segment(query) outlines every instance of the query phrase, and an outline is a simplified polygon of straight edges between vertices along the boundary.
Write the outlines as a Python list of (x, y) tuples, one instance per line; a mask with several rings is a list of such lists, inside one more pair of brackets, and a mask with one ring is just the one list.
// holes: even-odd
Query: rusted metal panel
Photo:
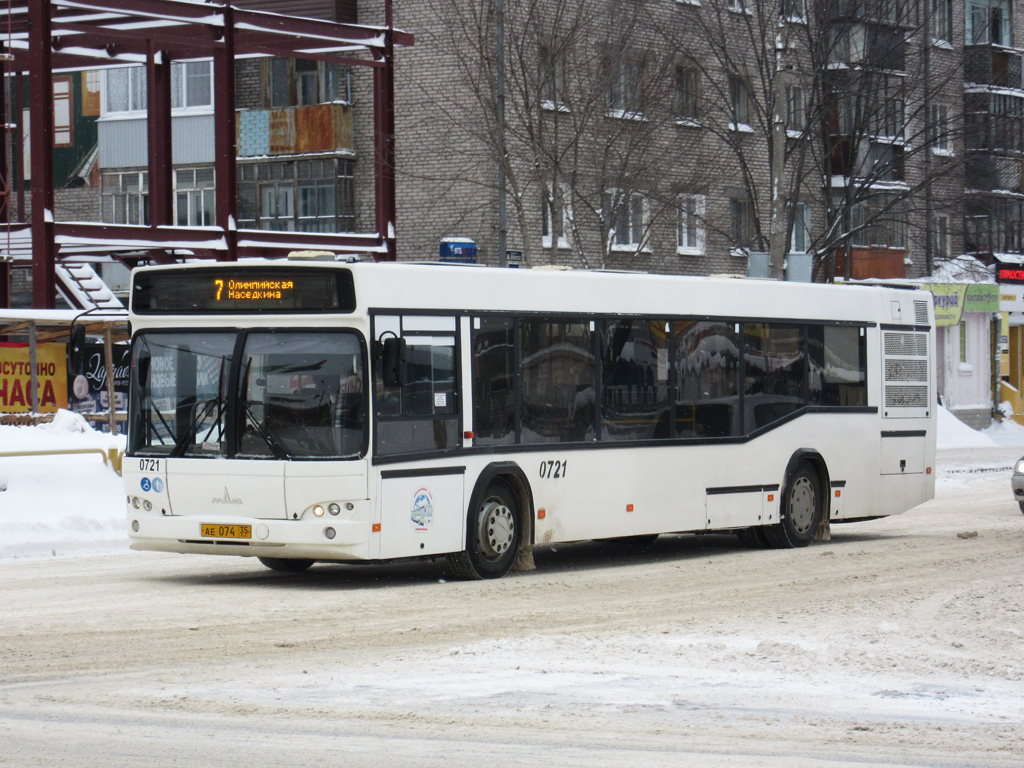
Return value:
[[(852, 252), (852, 260), (851, 279), (868, 279), (872, 278), (887, 279), (901, 279), (906, 277), (905, 266), (906, 251), (901, 249), (879, 248), (869, 248), (853, 247)], [(845, 275), (845, 260), (843, 252), (839, 250), (836, 254), (836, 265), (835, 270), (837, 275)]]
[(284, 154), (294, 152), (295, 140), (295, 132), (294, 109), (289, 108), (270, 110), (270, 128), (269, 148), (271, 154)]
[(233, 4), (237, 7), (252, 10), (285, 14), (292, 16), (321, 19), (331, 21), (340, 20), (335, 18), (335, 0), (237, 0)]
[(325, 151), (334, 148), (334, 124), (332, 112), (332, 105), (311, 105), (295, 108), (295, 151), (299, 153)]

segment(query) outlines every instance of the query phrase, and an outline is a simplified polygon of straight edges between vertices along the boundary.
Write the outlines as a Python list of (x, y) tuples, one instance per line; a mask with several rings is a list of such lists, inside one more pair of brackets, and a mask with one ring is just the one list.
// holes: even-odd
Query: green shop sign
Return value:
[(960, 323), (963, 313), (989, 313), (999, 311), (999, 290), (996, 284), (926, 284), (921, 286), (932, 293), (937, 326), (952, 326)]

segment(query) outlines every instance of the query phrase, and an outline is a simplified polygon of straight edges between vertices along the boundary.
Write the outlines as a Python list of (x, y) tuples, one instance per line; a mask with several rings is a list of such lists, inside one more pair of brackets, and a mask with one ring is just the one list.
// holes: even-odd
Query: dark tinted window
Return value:
[(676, 387), (676, 437), (721, 437), (740, 434), (737, 381), (739, 363), (738, 340), (733, 324), (720, 321), (675, 321), (674, 328)]
[(637, 319), (610, 320), (605, 324), (601, 345), (602, 389), (601, 405), (602, 413), (602, 440), (622, 440), (666, 438), (671, 436), (668, 384), (669, 366), (668, 341), (668, 322), (661, 320)]
[(593, 332), (589, 323), (569, 320), (553, 322), (529, 319), (521, 321), (522, 430), (521, 439), (522, 443), (572, 442), (595, 439), (595, 396)]
[(810, 326), (808, 334), (809, 369), (809, 399), (812, 404), (832, 406), (862, 406), (867, 404), (866, 379), (866, 359), (865, 338), (862, 328), (849, 326)]
[(747, 323), (743, 325), (744, 339), (744, 408), (745, 416), (744, 431), (748, 433), (783, 418), (806, 404), (806, 372), (803, 353), (803, 332), (801, 326), (771, 323)]
[(473, 341), (473, 429), (476, 443), (482, 445), (506, 444), (515, 443), (514, 350), (513, 321), (509, 318), (478, 318), (474, 320)]

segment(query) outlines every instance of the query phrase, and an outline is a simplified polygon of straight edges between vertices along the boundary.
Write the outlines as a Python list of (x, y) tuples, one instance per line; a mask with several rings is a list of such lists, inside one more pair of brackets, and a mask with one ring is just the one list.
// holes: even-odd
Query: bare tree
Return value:
[(891, 249), (894, 254), (906, 249), (908, 222), (914, 221), (928, 233), (932, 207), (956, 207), (964, 185), (954, 183), (963, 152), (953, 152), (962, 126), (955, 109), (956, 77), (962, 73), (959, 56), (934, 53), (925, 0), (782, 0), (762, 3), (751, 0), (707, 0), (689, 9), (689, 24), (666, 25), (661, 31), (678, 58), (700, 74), (703, 109), (698, 121), (735, 163), (731, 183), (741, 189), (749, 207), (747, 231), (737, 231), (736, 210), (727, 222), (709, 222), (738, 246), (770, 253), (773, 273), (778, 275), (794, 237), (813, 255), (816, 275), (832, 279), (836, 254), (842, 254), (846, 277), (850, 276), (853, 247)]
[[(503, 81), (499, 87), (495, 35), (498, 13), (495, 0), (471, 4), (460, 0), (429, 0), (436, 15), (448, 22), (436, 34), (456, 61), (460, 77), (449, 112), (453, 125), (450, 133), (473, 145), (476, 151), (460, 153), (459, 175), (485, 186), (497, 185), (500, 164), (517, 228), (516, 240), (529, 265), (573, 261), (588, 267), (629, 266), (646, 250), (651, 229), (675, 214), (679, 189), (692, 184), (706, 171), (700, 164), (678, 162), (687, 142), (666, 139), (667, 127), (675, 125), (675, 61), (654, 51), (656, 39), (648, 0), (618, 3), (601, 0), (507, 0), (503, 4)], [(496, 97), (504, 91), (504, 121)]]

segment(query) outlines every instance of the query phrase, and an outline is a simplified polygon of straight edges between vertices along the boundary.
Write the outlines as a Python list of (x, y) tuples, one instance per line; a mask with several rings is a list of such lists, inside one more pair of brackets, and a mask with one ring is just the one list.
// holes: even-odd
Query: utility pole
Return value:
[(500, 267), (507, 267), (507, 224), (505, 159), (505, 107), (504, 34), (504, 0), (496, 0), (496, 83), (498, 146), (498, 262)]

